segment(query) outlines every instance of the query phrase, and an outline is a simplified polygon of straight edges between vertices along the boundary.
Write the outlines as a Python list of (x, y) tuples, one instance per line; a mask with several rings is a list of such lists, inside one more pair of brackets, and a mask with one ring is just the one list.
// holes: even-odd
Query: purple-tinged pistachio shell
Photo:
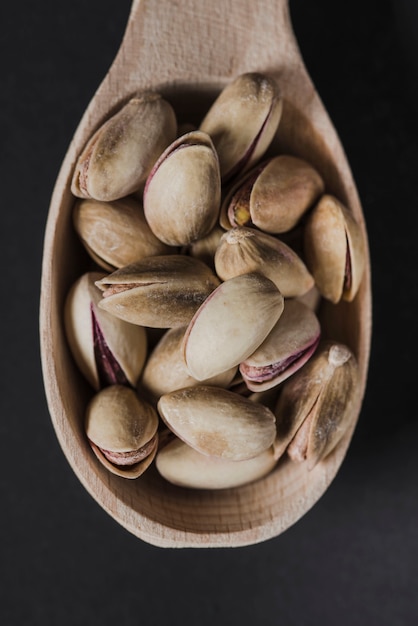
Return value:
[(315, 168), (304, 160), (290, 155), (280, 155), (262, 163), (234, 185), (224, 199), (221, 209), (221, 223), (225, 228), (228, 223), (232, 226), (254, 226), (265, 232), (273, 234), (287, 233), (298, 224), (305, 213), (324, 191), (324, 183), (322, 178)]
[(162, 396), (158, 403), (159, 414), (170, 429), (183, 441), (202, 454), (238, 461), (255, 457), (269, 448), (273, 443), (276, 432), (274, 415), (269, 409), (230, 391), (210, 386), (201, 385), (178, 390)]
[(99, 303), (101, 299), (101, 292), (95, 285), (95, 281), (102, 279), (106, 274), (94, 272), (84, 274), (75, 282), (68, 294), (65, 306), (65, 328), (69, 346), (79, 369), (94, 389), (98, 390), (105, 386), (118, 383), (135, 386), (137, 382), (145, 362), (147, 349), (147, 337), (145, 329), (139, 326), (135, 326), (112, 316), (99, 308)]
[(174, 253), (173, 249), (161, 242), (152, 232), (145, 219), (142, 206), (139, 201), (132, 198), (124, 198), (110, 202), (83, 199), (76, 202), (73, 213), (74, 226), (80, 238), (88, 253), (99, 266), (110, 272), (143, 258), (150, 256)]
[(205, 236), (211, 231), (218, 219), (220, 207), (221, 186), (218, 157), (210, 138), (205, 132), (193, 131), (175, 140), (164, 152), (155, 164), (147, 179), (143, 196), (145, 217), (153, 233), (163, 242), (172, 246), (186, 245)]
[(259, 272), (274, 282), (284, 297), (293, 297), (302, 295), (311, 289), (314, 284), (314, 280), (301, 258), (289, 247), (277, 238), (252, 228), (244, 227), (237, 227), (225, 232), (220, 241), (215, 256), (215, 268), (218, 276), (224, 281), (236, 276), (251, 272)]
[(221, 173), (223, 182), (251, 167), (255, 162), (261, 158), (269, 146), (277, 130), (282, 115), (282, 101), (277, 84), (273, 79), (258, 73), (247, 73), (239, 76), (222, 91), (209, 110), (199, 128), (210, 135), (219, 156)]
[[(141, 388), (153, 397), (158, 398), (162, 395), (182, 388), (199, 384), (189, 373), (187, 369), (182, 350), (182, 342), (188, 326), (169, 329), (163, 336), (149, 356), (143, 371), (141, 379)], [(237, 372), (237, 366), (203, 382), (208, 385), (213, 385), (219, 387), (228, 387)]]
[(254, 458), (241, 461), (233, 461), (224, 458), (204, 455), (189, 446), (177, 437), (158, 452), (155, 463), (158, 471), (165, 479), (172, 483), (183, 487), (199, 489), (224, 489), (238, 487), (255, 481), (263, 477), (272, 471), (277, 462), (274, 456), (274, 452), (272, 446)]
[(100, 308), (130, 323), (155, 328), (170, 328), (187, 324), (201, 304), (219, 284), (219, 280), (209, 268), (199, 260), (183, 255), (168, 255), (149, 257), (120, 269), (95, 283), (103, 292), (103, 298), (99, 304)]
[(239, 369), (250, 391), (263, 391), (276, 386), (292, 375), (305, 364), (314, 353), (319, 343), (321, 330), (319, 322), (314, 312), (304, 305), (296, 300), (285, 300), (284, 311), (275, 326), (261, 345), (250, 357), (240, 364)]
[(183, 346), (185, 361), (190, 375), (197, 380), (205, 380), (230, 369), (246, 359), (264, 340), (282, 314), (285, 299), (272, 281), (258, 273), (249, 273), (225, 281), (205, 300), (192, 319), (185, 334)]
[(359, 288), (364, 272), (366, 257), (364, 238), (360, 227), (349, 210), (332, 195), (324, 195), (311, 212), (306, 222), (305, 229), (304, 246), (307, 264), (314, 277), (317, 286), (322, 296), (335, 304), (342, 299), (349, 301), (353, 300)]
[(148, 468), (157, 453), (158, 443), (158, 415), (153, 407), (139, 398), (135, 391), (129, 388), (118, 385), (113, 385), (97, 393), (90, 402), (86, 411), (85, 426), (86, 434), (93, 451), (99, 460), (108, 470), (117, 475), (127, 478), (136, 478)]
[(297, 372), (284, 383), (275, 411), (277, 428), (276, 450), (282, 452), (286, 449), (292, 460), (306, 461), (309, 470), (334, 449), (346, 433), (355, 414), (355, 406), (357, 401), (359, 374), (356, 359), (348, 347), (342, 344), (328, 341), (320, 346), (308, 362)]
[(145, 181), (160, 153), (175, 139), (177, 126), (175, 114), (170, 104), (158, 94), (151, 92), (145, 92), (133, 98), (98, 129), (88, 142), (78, 159), (72, 181), (71, 192), (78, 197), (109, 201), (118, 199), (138, 191)]

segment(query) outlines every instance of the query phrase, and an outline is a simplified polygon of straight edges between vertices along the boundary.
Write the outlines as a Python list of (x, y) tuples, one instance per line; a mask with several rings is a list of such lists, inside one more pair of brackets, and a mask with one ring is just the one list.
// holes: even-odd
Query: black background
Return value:
[(38, 345), (38, 313), (43, 235), (51, 192), (64, 154), (84, 110), (109, 67), (122, 38), (131, 1), (77, 0), (24, 0), (0, 5), (0, 95), (1, 257), (1, 394), (0, 623), (5, 626), (106, 625), (217, 624), (308, 626), (360, 625), (375, 626), (414, 625), (418, 623), (418, 471), (416, 270), (418, 161), (417, 157), (418, 3), (401, 0), (350, 0), (290, 0), (294, 26), (306, 64), (342, 140), (356, 180), (368, 226), (373, 272), (374, 326), (369, 381), (359, 424), (344, 464), (328, 491), (309, 513), (283, 535), (257, 546), (234, 549), (174, 550), (155, 548), (132, 536), (108, 516), (85, 491), (66, 462), (53, 431), (44, 396)]

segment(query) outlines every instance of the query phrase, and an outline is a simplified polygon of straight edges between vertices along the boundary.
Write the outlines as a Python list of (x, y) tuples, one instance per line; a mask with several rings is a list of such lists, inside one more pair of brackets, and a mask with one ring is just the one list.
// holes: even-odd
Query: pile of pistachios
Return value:
[(198, 127), (178, 125), (175, 108), (160, 94), (148, 92), (137, 94), (101, 125), (87, 143), (76, 164), (71, 189), (74, 196), (74, 227), (92, 262), (69, 290), (65, 308), (65, 328), (70, 350), (79, 369), (92, 387), (92, 398), (87, 407), (84, 421), (87, 439), (99, 461), (113, 473), (126, 478), (138, 478), (153, 462), (162, 477), (175, 484), (192, 488), (219, 489), (243, 485), (268, 474), (283, 456), (312, 468), (335, 448), (347, 429), (356, 392), (358, 369), (355, 357), (347, 346), (321, 338), (321, 327), (317, 313), (322, 297), (334, 303), (355, 298), (365, 266), (365, 247), (362, 232), (350, 210), (326, 191), (322, 175), (309, 163), (288, 153), (265, 156), (281, 126), (283, 102), (277, 83), (266, 75), (250, 73), (239, 76), (223, 89)]

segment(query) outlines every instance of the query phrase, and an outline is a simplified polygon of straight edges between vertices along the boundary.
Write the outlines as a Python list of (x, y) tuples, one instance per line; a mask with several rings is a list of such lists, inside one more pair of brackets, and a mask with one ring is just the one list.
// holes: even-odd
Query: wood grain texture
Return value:
[(140, 480), (128, 481), (110, 474), (98, 463), (87, 444), (83, 430), (84, 407), (91, 392), (75, 367), (67, 347), (63, 329), (63, 304), (70, 285), (87, 268), (88, 260), (72, 228), (71, 215), (73, 200), (69, 188), (75, 160), (92, 132), (123, 102), (135, 92), (148, 87), (159, 90), (173, 103), (180, 121), (199, 121), (221, 88), (239, 74), (248, 71), (268, 72), (278, 81), (284, 97), (284, 114), (272, 149), (306, 158), (319, 169), (325, 180), (327, 189), (348, 205), (366, 232), (362, 211), (350, 168), (335, 130), (305, 69), (292, 31), (286, 0), (260, 0), (256, 3), (248, 0), (134, 0), (122, 45), (111, 68), (83, 116), (63, 163), (53, 193), (45, 236), (41, 292), (40, 333), (43, 373), (50, 414), (59, 442), (69, 463), (83, 485), (102, 507), (122, 525), (138, 537), (154, 545), (172, 547), (240, 546), (263, 541), (281, 533), (309, 510), (330, 485), (345, 455), (360, 411), (366, 383), (371, 333), (371, 294), (369, 261), (358, 295), (353, 302), (325, 306), (321, 314), (325, 335), (348, 344), (359, 360), (361, 383), (350, 429), (333, 453), (309, 472), (304, 465), (283, 460), (268, 477), (245, 487), (217, 492), (187, 490), (169, 485), (152, 467)]

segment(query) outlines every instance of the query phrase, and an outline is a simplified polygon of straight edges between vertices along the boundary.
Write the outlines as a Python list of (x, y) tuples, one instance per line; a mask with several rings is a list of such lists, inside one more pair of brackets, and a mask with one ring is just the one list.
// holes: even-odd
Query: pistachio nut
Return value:
[(211, 231), (218, 219), (220, 207), (221, 186), (218, 157), (210, 138), (206, 133), (195, 131), (182, 136), (174, 141), (163, 153), (155, 164), (147, 179), (143, 197), (145, 217), (151, 229), (158, 238), (165, 243), (172, 246), (186, 245), (203, 237)]
[(137, 478), (147, 469), (156, 455), (158, 444), (158, 436), (157, 432), (159, 420), (156, 411), (147, 403), (140, 399), (133, 389), (118, 385), (113, 385), (98, 392), (89, 403), (86, 411), (85, 428), (88, 439), (93, 451), (99, 460), (108, 470), (117, 475), (127, 478)]
[[(182, 344), (184, 335), (188, 326), (168, 329), (149, 356), (143, 371), (141, 379), (141, 386), (151, 397), (158, 398), (162, 395), (181, 388), (200, 384), (189, 373), (187, 369), (182, 351)], [(237, 368), (236, 366), (206, 381), (203, 383), (214, 385), (220, 387), (228, 387), (236, 374)]]
[(282, 112), (282, 101), (277, 84), (270, 77), (257, 73), (247, 73), (239, 76), (231, 83), (224, 88), (207, 113), (199, 128), (211, 136), (219, 157), (221, 174), (223, 182), (252, 166), (255, 162), (261, 158), (269, 146), (277, 130)]
[(204, 380), (228, 370), (246, 359), (264, 340), (282, 314), (285, 299), (272, 281), (258, 273), (248, 273), (225, 281), (207, 298), (197, 311), (190, 323), (184, 337), (183, 350), (185, 361), (190, 375), (197, 380)]
[(276, 432), (274, 414), (261, 404), (255, 403), (231, 391), (207, 385), (199, 385), (178, 390), (162, 396), (158, 403), (158, 412), (166, 424), (176, 436), (202, 454), (238, 461), (252, 458), (266, 450), (273, 444)]
[(342, 299), (349, 301), (353, 300), (359, 288), (365, 267), (366, 255), (364, 238), (360, 226), (356, 221), (351, 212), (338, 200), (333, 196), (328, 194), (323, 196), (311, 212), (305, 224), (304, 247), (307, 265), (315, 278), (315, 282), (322, 296), (335, 304)]
[(139, 201), (132, 198), (124, 198), (110, 202), (84, 199), (76, 201), (73, 212), (73, 220), (75, 228), (88, 253), (99, 266), (106, 270), (111, 272), (115, 270), (147, 256), (169, 254), (175, 251), (162, 242), (154, 235), (145, 219), (142, 206)]
[(301, 461), (306, 460), (308, 469), (312, 469), (321, 459), (326, 457), (336, 446), (347, 431), (354, 413), (359, 377), (357, 361), (349, 348), (343, 344), (328, 341), (323, 343), (309, 361), (297, 372), (284, 383), (275, 411), (277, 428), (276, 448), (282, 450), (286, 449), (291, 459)]
[(73, 285), (66, 297), (64, 322), (69, 347), (80, 370), (95, 390), (117, 383), (135, 386), (137, 382), (145, 362), (147, 350), (147, 337), (145, 329), (128, 323), (116, 318), (100, 308), (101, 293), (94, 283), (103, 278), (106, 274), (95, 272), (88, 272), (81, 276)]
[(301, 258), (287, 245), (273, 236), (249, 227), (237, 227), (225, 232), (220, 240), (215, 256), (215, 266), (216, 272), (223, 281), (239, 275), (251, 272), (258, 272), (272, 280), (284, 297), (294, 297), (303, 295), (314, 286), (314, 280)]
[(184, 249), (184, 252), (195, 258), (198, 258), (214, 270), (214, 259), (217, 248), (221, 238), (225, 231), (220, 226), (215, 226), (209, 234), (195, 242), (192, 243)]
[(148, 257), (114, 272), (96, 283), (103, 292), (103, 298), (99, 304), (100, 308), (126, 321), (143, 326), (158, 328), (168, 328), (187, 324), (204, 300), (219, 284), (219, 280), (207, 266), (199, 260), (183, 255), (174, 254)]
[(232, 488), (244, 485), (259, 479), (270, 473), (276, 464), (273, 448), (269, 448), (253, 458), (240, 461), (233, 461), (223, 458), (204, 455), (189, 446), (181, 440), (176, 438), (159, 451), (156, 457), (155, 464), (158, 471), (165, 479), (172, 483), (183, 487), (199, 489), (221, 489)]
[(145, 92), (133, 98), (103, 124), (99, 128), (90, 139), (78, 159), (72, 181), (71, 190), (74, 195), (81, 198), (90, 198), (107, 201), (115, 200), (128, 195), (140, 189), (156, 160), (164, 149), (173, 141), (176, 135), (177, 123), (174, 111), (170, 104), (157, 93)]
[(278, 321), (264, 341), (247, 359), (240, 364), (239, 369), (250, 391), (263, 391), (275, 386), (284, 381), (302, 367), (313, 355), (319, 343), (321, 331), (318, 319), (313, 311), (297, 300), (285, 300), (284, 311)]

